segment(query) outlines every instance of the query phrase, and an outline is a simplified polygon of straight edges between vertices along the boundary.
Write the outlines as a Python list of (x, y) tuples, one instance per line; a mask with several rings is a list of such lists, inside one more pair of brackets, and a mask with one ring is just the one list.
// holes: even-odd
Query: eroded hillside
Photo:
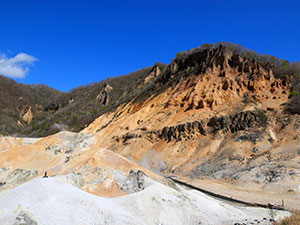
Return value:
[[(273, 220), (288, 215), (284, 212), (267, 215), (267, 211), (259, 208), (253, 209), (228, 205), (193, 191), (186, 192), (169, 178), (176, 179), (213, 192), (222, 195), (253, 203), (279, 205), (288, 209), (299, 209), (300, 153), (299, 149), (300, 135), (299, 131), (300, 116), (289, 112), (291, 91), (295, 86), (295, 79), (288, 75), (275, 76), (270, 66), (240, 53), (225, 45), (217, 45), (212, 48), (203, 48), (179, 55), (162, 71), (157, 67), (153, 68), (139, 85), (137, 90), (125, 100), (103, 114), (78, 134), (66, 131), (39, 139), (2, 137), (0, 141), (0, 199), (5, 201), (14, 195), (18, 196), (32, 187), (40, 193), (40, 186), (50, 186), (44, 189), (61, 199), (65, 198), (61, 192), (65, 188), (77, 194), (68, 196), (81, 201), (85, 194), (75, 191), (74, 186), (93, 195), (113, 198), (112, 202), (92, 197), (86, 205), (95, 204), (98, 211), (107, 214), (103, 221), (114, 223), (128, 223), (131, 217), (138, 218), (134, 223), (139, 224), (141, 219), (145, 224), (170, 223), (171, 216), (169, 221), (155, 215), (163, 215), (172, 206), (177, 210), (172, 217), (191, 225), (200, 222), (207, 224), (235, 224), (231, 219), (249, 224), (256, 220), (263, 224), (271, 224)], [(9, 210), (2, 215), (11, 215), (1, 220), (10, 222), (19, 217), (28, 217), (34, 221), (44, 220), (30, 215), (43, 215), (35, 208), (31, 208), (34, 203), (25, 196), (22, 200), (22, 208), (15, 209), (18, 201), (14, 199), (14, 205), (7, 203)], [(126, 210), (122, 212), (122, 218), (112, 216), (111, 211), (100, 208), (103, 203), (121, 205)], [(107, 83), (96, 97), (102, 104), (111, 100), (111, 93), (113, 86)], [(214, 209), (206, 210), (205, 204), (214, 205), (221, 214), (213, 214)], [(51, 179), (44, 181), (39, 178), (46, 173)], [(45, 202), (49, 202), (49, 198), (39, 197)], [(26, 203), (32, 211), (26, 212)], [(135, 200), (139, 205), (127, 203)], [(154, 210), (157, 206), (160, 210), (161, 214)], [(142, 213), (151, 210), (149, 214)], [(87, 207), (82, 211), (89, 211)], [(131, 213), (138, 211), (137, 215)]]
[(98, 135), (105, 138), (100, 141), (102, 146), (137, 162), (147, 168), (157, 172), (195, 179), (214, 179), (256, 190), (261, 189), (284, 194), (292, 198), (299, 194), (299, 134), (298, 129), (300, 121), (299, 116), (290, 114), (286, 109), (288, 105), (293, 78), (289, 76), (274, 77), (271, 69), (252, 59), (248, 59), (221, 45), (211, 50), (204, 50), (173, 60), (164, 73), (153, 86), (131, 102), (118, 108), (116, 112), (103, 115), (88, 127), (84, 132), (94, 132)]

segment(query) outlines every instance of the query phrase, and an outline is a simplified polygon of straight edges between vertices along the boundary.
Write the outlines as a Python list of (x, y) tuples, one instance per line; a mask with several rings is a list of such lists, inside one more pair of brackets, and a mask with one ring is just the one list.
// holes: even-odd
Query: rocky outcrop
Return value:
[(208, 126), (212, 128), (213, 133), (215, 133), (220, 130), (224, 132), (226, 132), (230, 130), (232, 134), (233, 133), (236, 132), (240, 130), (245, 130), (246, 128), (250, 128), (259, 125), (260, 121), (258, 117), (254, 112), (250, 111), (244, 111), (246, 112), (241, 112), (239, 113), (229, 117), (225, 116), (218, 117), (214, 117), (210, 119), (207, 125)]
[(12, 224), (15, 225), (24, 225), (22, 224), (31, 225), (38, 225), (38, 223), (34, 220), (30, 214), (31, 213), (29, 213), (25, 211), (21, 211), (15, 219), (14, 223)]
[(100, 92), (97, 96), (96, 98), (98, 102), (99, 102), (103, 105), (105, 105), (109, 104), (110, 100), (110, 92), (114, 89), (108, 84), (105, 85), (105, 86)]
[[(123, 144), (128, 144), (128, 141), (135, 138), (145, 138), (151, 142), (160, 140), (164, 140), (168, 142), (173, 140), (178, 141), (182, 141), (190, 139), (197, 135), (201, 135), (214, 134), (218, 132), (225, 134), (229, 132), (234, 133), (238, 131), (242, 131), (248, 128), (257, 128), (262, 126), (261, 122), (259, 118), (254, 111), (244, 111), (236, 114), (232, 116), (228, 116), (212, 117), (205, 125), (205, 121), (198, 121), (188, 122), (180, 124), (173, 126), (166, 126), (159, 130), (148, 130), (144, 128), (133, 132), (128, 132), (121, 136), (114, 136), (112, 139), (117, 142), (121, 142)], [(246, 134), (238, 138), (240, 140), (248, 140), (254, 142), (261, 139), (261, 133), (258, 132), (257, 134)]]
[(122, 142), (125, 143), (129, 140), (135, 138), (139, 138), (142, 136), (140, 134), (128, 133), (126, 133), (126, 134), (122, 136)]
[(33, 118), (33, 114), (30, 107), (29, 107), (27, 111), (25, 113), (22, 118), (27, 124), (30, 124), (31, 123)]
[(135, 138), (144, 138), (151, 142), (153, 142), (161, 139), (160, 136), (160, 132), (159, 130), (155, 130), (147, 131), (147, 129), (143, 128), (139, 129), (134, 132), (127, 132), (126, 134), (119, 136), (113, 136), (112, 139), (113, 141), (121, 143), (125, 145), (129, 144), (129, 142), (128, 141)]
[(211, 118), (207, 124), (207, 126), (212, 128), (213, 133), (214, 133), (220, 130), (224, 130), (224, 132), (227, 132), (229, 129), (229, 119), (231, 119), (226, 116), (222, 116), (220, 117), (215, 117)]
[[(261, 64), (254, 59), (247, 58), (242, 56), (237, 52), (221, 44), (216, 47), (210, 48), (201, 48), (195, 49), (179, 54), (172, 62), (168, 68), (165, 74), (161, 77), (160, 82), (167, 83), (172, 77), (172, 83), (176, 82), (175, 80), (181, 79), (180, 77), (191, 74), (203, 74), (214, 71), (217, 72), (218, 70), (220, 77), (225, 77), (229, 69), (235, 70), (237, 72), (242, 74), (244, 73), (251, 74), (252, 78), (249, 81), (247, 85), (249, 85), (249, 89), (253, 88), (253, 81), (255, 76), (259, 76), (264, 75), (268, 80), (272, 74), (272, 71), (266, 66)], [(226, 82), (223, 87), (226, 89)]]
[(219, 131), (225, 133), (229, 132), (234, 133), (241, 130), (245, 130), (248, 128), (257, 127), (261, 126), (259, 117), (254, 112), (250, 111), (244, 111), (246, 112), (241, 112), (229, 117), (227, 116), (214, 117), (209, 120), (206, 126), (205, 126), (203, 121), (199, 121), (189, 122), (181, 124), (175, 126), (165, 127), (158, 133), (160, 133), (159, 137), (169, 142), (173, 140), (180, 141), (184, 139), (189, 139), (196, 134), (200, 134), (205, 135), (209, 133), (215, 133)]
[(137, 171), (133, 170), (132, 169), (124, 182), (121, 186), (120, 189), (124, 192), (128, 194), (130, 194), (144, 190), (146, 186), (145, 179), (147, 176), (144, 172), (140, 170)]
[[(198, 110), (203, 111), (208, 109), (218, 111), (221, 107), (224, 111), (224, 104), (235, 104), (242, 101), (246, 104), (253, 102), (261, 102), (267, 99), (280, 99), (282, 105), (287, 97), (293, 80), (288, 76), (278, 78), (274, 77), (271, 67), (263, 63), (258, 62), (256, 59), (248, 57), (226, 46), (221, 44), (210, 48), (201, 48), (192, 50), (177, 56), (163, 73), (156, 81), (156, 87), (146, 96), (158, 95), (168, 89), (173, 91), (171, 96), (165, 104), (164, 108), (177, 107), (183, 108), (186, 111)], [(186, 91), (186, 94), (182, 94)]]
[(206, 133), (203, 123), (203, 121), (195, 121), (193, 122), (189, 122), (182, 124), (180, 124), (175, 126), (165, 127), (160, 131), (159, 137), (169, 142), (169, 141), (173, 140), (180, 141), (184, 139), (188, 139), (192, 136), (197, 133), (200, 134), (205, 135)]
[(161, 70), (160, 70), (159, 66), (155, 66), (157, 67), (154, 67), (150, 74), (144, 79), (144, 84), (145, 84), (149, 83), (152, 79), (160, 75), (161, 74)]
[(250, 111), (245, 111), (247, 112), (242, 112), (230, 118), (231, 122), (230, 129), (232, 133), (236, 132), (240, 130), (245, 130), (246, 128), (250, 128), (256, 126), (258, 126), (260, 123), (261, 122), (259, 118), (255, 113)]
[(5, 179), (5, 185), (12, 186), (23, 183), (37, 176), (38, 175), (38, 171), (36, 170), (30, 170), (18, 168), (17, 168), (11, 172)]

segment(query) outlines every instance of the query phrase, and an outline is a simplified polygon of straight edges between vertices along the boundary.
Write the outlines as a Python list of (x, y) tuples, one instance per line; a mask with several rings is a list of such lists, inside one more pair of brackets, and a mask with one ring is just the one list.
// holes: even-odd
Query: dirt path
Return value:
[(180, 182), (183, 182), (200, 189), (205, 190), (204, 192), (210, 192), (217, 197), (219, 195), (225, 197), (224, 200), (236, 199), (236, 203), (241, 203), (243, 202), (259, 206), (267, 205), (270, 204), (274, 206), (278, 206), (288, 210), (300, 210), (300, 196), (296, 194), (292, 194), (272, 193), (265, 191), (256, 187), (242, 187), (234, 185), (211, 180), (197, 180), (188, 178), (180, 177), (172, 178)]

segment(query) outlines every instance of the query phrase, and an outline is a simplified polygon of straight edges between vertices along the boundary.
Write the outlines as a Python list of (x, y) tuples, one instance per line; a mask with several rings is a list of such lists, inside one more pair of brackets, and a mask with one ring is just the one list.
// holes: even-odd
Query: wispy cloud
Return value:
[(38, 59), (33, 56), (24, 53), (20, 53), (15, 56), (10, 58), (5, 55), (6, 54), (0, 54), (0, 75), (2, 75), (15, 78), (23, 78), (26, 76), (29, 71), (29, 66), (33, 65), (34, 62), (38, 60)]

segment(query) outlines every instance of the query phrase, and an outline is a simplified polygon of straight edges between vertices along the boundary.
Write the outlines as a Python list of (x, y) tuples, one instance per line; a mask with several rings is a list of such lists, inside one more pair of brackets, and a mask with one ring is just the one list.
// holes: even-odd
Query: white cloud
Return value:
[(9, 76), (9, 77), (18, 78), (24, 78), (27, 74), (29, 70), (29, 66), (34, 64), (34, 62), (38, 60), (38, 59), (33, 56), (24, 53), (20, 53), (15, 56), (16, 57), (9, 58), (4, 54), (0, 54), (0, 75)]

